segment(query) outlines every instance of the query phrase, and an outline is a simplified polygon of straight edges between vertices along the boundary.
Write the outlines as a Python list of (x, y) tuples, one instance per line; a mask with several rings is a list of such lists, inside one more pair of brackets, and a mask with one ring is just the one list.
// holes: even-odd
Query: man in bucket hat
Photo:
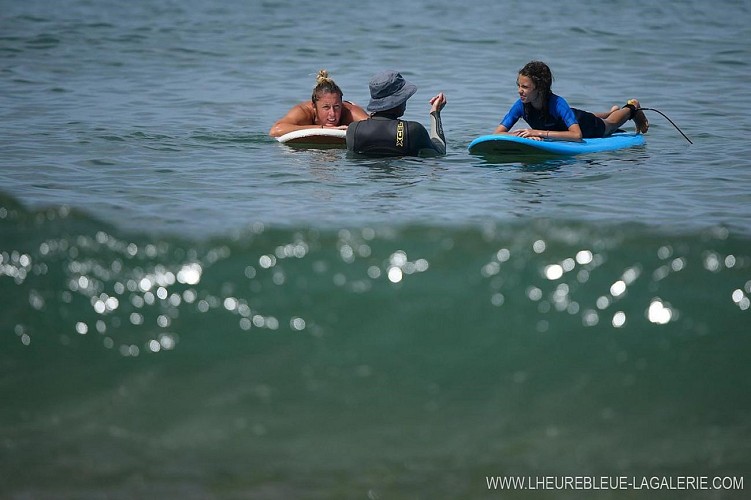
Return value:
[(369, 83), (371, 98), (366, 110), (372, 114), (369, 119), (351, 123), (347, 130), (346, 141), (348, 150), (356, 153), (383, 156), (427, 156), (442, 155), (446, 153), (446, 143), (441, 122), (440, 113), (446, 103), (446, 98), (442, 92), (430, 99), (431, 109), (430, 113), (431, 123), (430, 133), (418, 122), (402, 120), (398, 119), (405, 113), (407, 100), (417, 91), (417, 87), (396, 71), (383, 71), (373, 76)]

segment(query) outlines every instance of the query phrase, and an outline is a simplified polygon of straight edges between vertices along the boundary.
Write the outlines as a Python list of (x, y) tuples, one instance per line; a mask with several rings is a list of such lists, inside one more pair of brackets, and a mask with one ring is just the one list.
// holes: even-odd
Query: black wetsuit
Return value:
[[(524, 119), (532, 129), (556, 131), (567, 131), (568, 128), (563, 120), (559, 117), (555, 117), (550, 114), (546, 115), (530, 106), (525, 107)], [(575, 108), (571, 108), (577, 123), (579, 124), (583, 138), (599, 138), (604, 137), (606, 128), (605, 123), (593, 113)]]
[(417, 156), (421, 154), (445, 154), (445, 143), (439, 117), (432, 116), (437, 123), (436, 132), (440, 138), (437, 145), (422, 124), (417, 122), (391, 118), (391, 117), (376, 115), (368, 119), (351, 123), (347, 129), (346, 140), (348, 150), (360, 154), (384, 156)]

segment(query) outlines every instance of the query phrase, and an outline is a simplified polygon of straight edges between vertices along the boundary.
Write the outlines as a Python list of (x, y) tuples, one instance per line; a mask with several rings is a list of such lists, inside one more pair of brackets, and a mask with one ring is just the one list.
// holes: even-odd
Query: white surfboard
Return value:
[(276, 138), (279, 142), (291, 145), (320, 145), (337, 146), (346, 147), (346, 130), (327, 128), (311, 128), (293, 131)]

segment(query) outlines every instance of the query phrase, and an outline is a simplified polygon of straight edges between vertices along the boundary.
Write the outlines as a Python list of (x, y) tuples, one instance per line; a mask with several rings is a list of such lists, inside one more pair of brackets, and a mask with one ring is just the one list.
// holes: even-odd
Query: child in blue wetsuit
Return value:
[[(553, 93), (551, 89), (553, 79), (551, 71), (545, 63), (538, 61), (532, 61), (524, 66), (519, 72), (517, 82), (519, 97), (495, 130), (495, 134), (510, 134), (534, 140), (556, 140), (579, 141), (583, 138), (596, 138), (609, 136), (616, 131), (626, 122), (631, 119), (635, 122), (637, 133), (646, 133), (649, 126), (648, 122), (636, 99), (631, 99), (623, 108), (613, 107), (609, 112), (596, 114), (570, 107), (565, 99)], [(530, 128), (509, 132), (520, 118), (523, 118)]]

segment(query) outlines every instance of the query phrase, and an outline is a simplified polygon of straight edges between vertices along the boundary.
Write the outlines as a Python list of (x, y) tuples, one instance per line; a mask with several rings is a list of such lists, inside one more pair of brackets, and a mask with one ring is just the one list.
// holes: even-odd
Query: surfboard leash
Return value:
[(661, 115), (671, 123), (683, 136), (690, 144), (694, 144), (679, 127), (666, 115), (662, 112), (654, 108), (638, 108), (642, 111), (653, 111), (658, 113)]

